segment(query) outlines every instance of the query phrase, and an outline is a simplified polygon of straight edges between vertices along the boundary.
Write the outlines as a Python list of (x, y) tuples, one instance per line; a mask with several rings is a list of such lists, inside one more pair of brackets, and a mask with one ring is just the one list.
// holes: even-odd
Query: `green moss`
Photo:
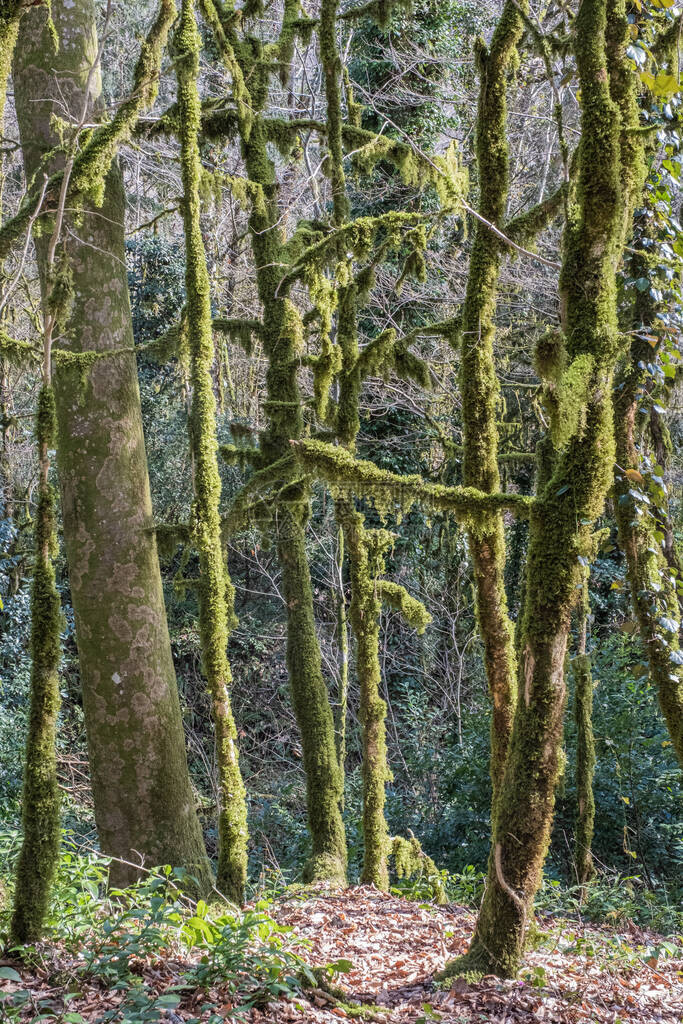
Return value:
[(476, 529), (481, 518), (505, 509), (523, 517), (528, 516), (533, 506), (533, 498), (517, 494), (486, 493), (470, 487), (452, 487), (426, 482), (418, 475), (400, 475), (379, 468), (369, 461), (357, 459), (346, 450), (321, 441), (302, 440), (293, 444), (294, 452), (304, 465), (318, 473), (340, 492), (349, 491), (372, 499), (378, 509), (386, 511), (395, 505), (404, 509), (410, 508), (414, 503), (421, 502), (430, 507), (453, 513), (458, 520)]
[[(565, 696), (564, 665), (571, 615), (585, 571), (579, 560), (592, 543), (593, 524), (602, 511), (611, 479), (615, 453), (611, 401), (612, 378), (619, 349), (615, 271), (625, 240), (626, 211), (632, 200), (629, 168), (622, 166), (624, 131), (629, 127), (610, 91), (615, 75), (607, 50), (616, 22), (624, 28), (622, 0), (583, 0), (575, 20), (574, 46), (582, 98), (582, 132), (577, 186), (570, 203), (560, 282), (563, 332), (566, 339), (568, 367), (583, 365), (589, 379), (574, 389), (584, 396), (575, 411), (579, 426), (556, 456), (551, 476), (531, 509), (525, 607), (520, 646), (519, 696), (506, 766), (494, 812), (494, 835), (485, 892), (466, 965), (510, 977), (518, 970), (524, 950), (526, 929), (549, 841), (557, 779), (561, 768), (560, 754)], [(635, 74), (619, 46), (619, 76), (636, 88)]]
[(341, 20), (349, 20), (353, 21), (364, 18), (370, 18), (382, 29), (387, 29), (390, 25), (392, 13), (398, 9), (406, 9), (410, 7), (410, 0), (369, 0), (369, 2), (350, 7), (337, 17)]
[(557, 387), (550, 386), (546, 389), (545, 402), (551, 415), (551, 432), (555, 448), (562, 448), (585, 427), (585, 416), (589, 391), (591, 386), (594, 357), (589, 353), (580, 353), (569, 364), (561, 375)]
[(376, 583), (379, 596), (384, 603), (400, 613), (406, 622), (420, 635), (424, 633), (432, 618), (422, 602), (410, 595), (403, 586), (387, 580), (381, 580)]
[(11, 68), (12, 57), (18, 33), (19, 23), (25, 9), (24, 0), (5, 0), (0, 6), (0, 127), (3, 123), (6, 98), (7, 83)]
[[(129, 98), (119, 105), (112, 120), (94, 129), (74, 160), (69, 182), (68, 194), (70, 202), (76, 204), (88, 196), (98, 207), (103, 202), (106, 177), (121, 143), (129, 137), (142, 111), (151, 107), (156, 97), (162, 56), (165, 48), (169, 30), (177, 12), (173, 0), (161, 0), (158, 14), (141, 48), (140, 54), (134, 70), (133, 87)], [(13, 245), (27, 228), (41, 191), (42, 184), (34, 184), (22, 201), (19, 212), (0, 228), (0, 260), (8, 255)], [(45, 195), (46, 206), (57, 201), (64, 172), (60, 170), (50, 176)]]
[(390, 840), (390, 855), (393, 861), (393, 867), (398, 879), (424, 878), (432, 885), (435, 897), (440, 904), (445, 904), (447, 900), (442, 878), (440, 873), (433, 860), (423, 851), (419, 842), (411, 832), (410, 838), (394, 837)]
[(532, 247), (537, 236), (562, 212), (566, 204), (569, 193), (569, 188), (568, 184), (563, 183), (555, 192), (543, 200), (506, 223), (503, 230), (507, 238), (513, 242), (525, 248)]
[(39, 394), (36, 421), (36, 444), (40, 469), (37, 507), (34, 520), (35, 555), (31, 596), (31, 669), (29, 723), (25, 752), (24, 779), (22, 795), (22, 844), (17, 864), (13, 913), (11, 923), (11, 942), (21, 945), (41, 939), (58, 855), (60, 836), (60, 801), (56, 760), (57, 721), (60, 704), (59, 676), (61, 615), (53, 562), (55, 551), (55, 496), (48, 479), (50, 450), (54, 447), (56, 435), (55, 399), (51, 386), (44, 382)]
[(291, 73), (291, 65), (297, 38), (301, 38), (303, 46), (308, 45), (313, 29), (317, 23), (315, 19), (302, 17), (300, 0), (285, 0), (283, 18), (275, 55), (275, 65), (278, 69), (281, 85), (286, 86)]
[(540, 337), (535, 347), (534, 354), (534, 367), (542, 380), (558, 383), (566, 364), (566, 355), (565, 340), (561, 331), (555, 330), (550, 330)]
[(10, 337), (5, 331), (0, 330), (0, 354), (2, 358), (8, 360), (12, 365), (20, 367), (39, 361), (41, 356), (40, 350), (32, 343)]
[(181, 16), (174, 39), (180, 117), (181, 167), (184, 193), (183, 206), (186, 253), (187, 331), (192, 392), (189, 428), (193, 466), (194, 500), (191, 518), (192, 539), (198, 552), (200, 568), (199, 621), (203, 668), (211, 697), (216, 740), (216, 754), (220, 800), (218, 830), (219, 842), (217, 888), (238, 904), (243, 898), (247, 864), (247, 830), (246, 797), (238, 762), (237, 733), (230, 704), (229, 691), (232, 679), (226, 651), (229, 632), (235, 621), (232, 588), (223, 554), (219, 508), (221, 487), (218, 463), (215, 411), (211, 369), (214, 358), (209, 281), (201, 229), (199, 188), (201, 175), (199, 147), (200, 107), (197, 85), (200, 43), (192, 0), (183, 0)]
[(595, 748), (592, 723), (593, 687), (590, 658), (585, 654), (579, 654), (572, 660), (572, 672), (574, 680), (574, 712), (577, 729), (576, 771), (577, 811), (575, 831), (575, 849), (574, 854), (577, 879), (582, 886), (591, 879), (595, 872), (591, 850), (594, 828), (595, 806), (593, 791), (593, 777), (595, 765)]
[(398, 171), (404, 184), (414, 187), (424, 188), (429, 184), (435, 189), (441, 208), (445, 212), (451, 212), (461, 207), (461, 201), (467, 190), (468, 177), (460, 162), (457, 145), (453, 142), (444, 155), (428, 157), (407, 143), (368, 131), (348, 122), (342, 126), (342, 138), (345, 150), (353, 152), (353, 165), (358, 173), (369, 174), (379, 162), (386, 161)]

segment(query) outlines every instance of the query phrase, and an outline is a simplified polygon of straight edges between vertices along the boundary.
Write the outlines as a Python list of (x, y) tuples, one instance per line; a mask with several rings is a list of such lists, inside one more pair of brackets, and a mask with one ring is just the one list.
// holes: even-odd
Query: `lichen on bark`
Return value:
[[(207, 892), (212, 882), (187, 767), (182, 721), (167, 626), (152, 516), (125, 266), (123, 187), (109, 144), (98, 169), (106, 177), (102, 206), (97, 209), (86, 195), (79, 204), (79, 226), (65, 238), (74, 300), (59, 345), (75, 354), (100, 353), (89, 369), (85, 390), (81, 388), (79, 366), (55, 364), (53, 380), (57, 418), (57, 461), (65, 546), (74, 614), (96, 822), (102, 851), (113, 857), (110, 878), (113, 885), (126, 885), (140, 875), (135, 864), (169, 864), (185, 868)], [(95, 9), (91, 0), (53, 0), (52, 15), (59, 40), (57, 55), (45, 7), (31, 7), (22, 18), (13, 68), (16, 105), (26, 174), (29, 179), (57, 142), (52, 123), (53, 111), (63, 117), (66, 109), (78, 120), (84, 105), (86, 84), (90, 78), (88, 118), (95, 122), (102, 114), (99, 76), (88, 74), (97, 53)], [(136, 103), (148, 98), (157, 74), (160, 49), (172, 12), (166, 2), (150, 31), (150, 61), (138, 63), (139, 74), (150, 78)], [(47, 298), (47, 235), (35, 239), (42, 294)], [(62, 166), (58, 158), (47, 170), (60, 182)], [(66, 220), (73, 226), (70, 189)]]

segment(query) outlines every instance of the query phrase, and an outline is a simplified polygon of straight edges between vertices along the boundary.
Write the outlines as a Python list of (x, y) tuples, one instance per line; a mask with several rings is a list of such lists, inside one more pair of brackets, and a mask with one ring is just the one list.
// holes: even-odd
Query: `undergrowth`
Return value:
[[(269, 900), (261, 899), (243, 912), (217, 897), (214, 903), (194, 903), (183, 894), (188, 875), (168, 867), (148, 872), (140, 883), (126, 890), (106, 889), (109, 861), (94, 852), (78, 850), (66, 836), (50, 908), (45, 943), (6, 950), (8, 958), (47, 974), (47, 980), (62, 987), (65, 1010), (54, 1010), (54, 1000), (37, 1000), (30, 988), (24, 988), (19, 971), (9, 966), (0, 967), (0, 981), (12, 982), (12, 991), (0, 992), (0, 1020), (9, 1022), (30, 1017), (32, 1023), (43, 1020), (71, 1024), (83, 1024), (85, 1017), (67, 1008), (80, 997), (84, 983), (96, 981), (109, 995), (116, 993), (116, 1005), (102, 1011), (96, 1021), (123, 1024), (158, 1021), (184, 1002), (197, 1016), (184, 1018), (189, 1022), (243, 1019), (251, 1008), (277, 998), (297, 996), (305, 986), (317, 984), (316, 977), (292, 946), (299, 941), (289, 928), (278, 925), (268, 914)], [(0, 833), (0, 878), (9, 876), (18, 841), (16, 833)], [(11, 892), (8, 884), (0, 898), (0, 949), (7, 946)], [(171, 961), (177, 968), (173, 984), (160, 984), (147, 969)], [(216, 990), (220, 992), (220, 1013), (216, 1012)], [(330, 965), (334, 976), (342, 966)]]
[[(652, 890), (639, 875), (599, 874), (586, 886), (563, 886), (558, 880), (546, 878), (537, 895), (535, 907), (539, 914), (606, 925), (614, 928), (630, 923), (665, 936), (675, 936), (683, 940), (683, 902), (680, 887), (663, 884)], [(470, 864), (460, 873), (441, 871), (440, 877), (448, 902), (477, 909), (484, 892), (485, 874)], [(436, 898), (435, 880), (424, 876), (418, 879), (397, 880), (392, 887), (392, 892), (405, 898), (428, 903)]]

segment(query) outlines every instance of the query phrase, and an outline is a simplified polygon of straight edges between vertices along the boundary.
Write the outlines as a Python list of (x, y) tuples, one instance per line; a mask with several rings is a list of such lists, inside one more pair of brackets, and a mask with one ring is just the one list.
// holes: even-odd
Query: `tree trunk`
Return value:
[(575, 860), (577, 879), (582, 887), (595, 875), (592, 853), (592, 845), (594, 830), (595, 806), (593, 783), (595, 764), (595, 750), (592, 715), (593, 707), (593, 684), (590, 657), (586, 654), (587, 624), (589, 606), (588, 591), (588, 578), (585, 579), (580, 605), (579, 648), (577, 656), (572, 660), (572, 672), (574, 680), (574, 714), (577, 732), (576, 769), (577, 811), (575, 833)]
[(617, 449), (616, 460), (619, 468), (614, 486), (615, 504), (619, 543), (626, 556), (627, 573), (633, 606), (650, 670), (650, 675), (657, 691), (659, 702), (678, 759), (683, 765), (683, 667), (681, 663), (679, 632), (680, 608), (676, 592), (676, 578), (663, 550), (654, 537), (654, 525), (649, 507), (642, 509), (631, 493), (639, 486), (625, 475), (630, 471), (638, 474), (640, 461), (636, 443), (636, 418), (641, 399), (642, 372), (639, 365), (651, 358), (648, 354), (649, 344), (645, 341), (634, 337), (629, 362), (620, 375), (615, 391), (615, 432)]
[[(466, 295), (458, 335), (461, 347), (460, 382), (463, 420), (463, 484), (491, 494), (499, 491), (497, 411), (498, 385), (493, 352), (495, 306), (501, 258), (501, 242), (484, 224), (477, 222), (471, 256)], [(498, 512), (467, 532), (476, 585), (476, 607), (492, 706), (491, 737), (491, 771), (494, 804), (501, 781), (511, 733), (517, 695), (514, 632), (508, 614), (504, 584), (505, 544), (502, 517)], [(480, 186), (479, 213), (491, 223), (503, 224), (508, 188), (507, 106), (506, 102), (507, 76), (524, 26), (516, 3), (506, 2), (488, 51), (481, 40), (475, 47), (481, 82), (477, 118), (476, 151)]]
[[(268, 362), (265, 407), (269, 423), (261, 438), (259, 466), (273, 469), (275, 533), (287, 616), (287, 666), (294, 708), (300, 730), (307, 790), (308, 821), (313, 850), (304, 870), (305, 880), (345, 881), (347, 862), (345, 832), (341, 814), (342, 778), (337, 757), (333, 714), (321, 665), (321, 657), (315, 624), (312, 588), (305, 543), (305, 526), (309, 511), (309, 488), (293, 461), (290, 441), (299, 439), (303, 431), (303, 405), (298, 383), (298, 362), (303, 340), (303, 324), (299, 313), (287, 295), (289, 287), (281, 287), (282, 269), (287, 261), (274, 165), (267, 152), (268, 135), (263, 111), (268, 99), (268, 75), (287, 66), (290, 57), (279, 67), (256, 37), (239, 38), (231, 6), (218, 0), (201, 0), (200, 7), (232, 78), (241, 146), (249, 181), (253, 183), (249, 227), (259, 297), (263, 306), (261, 337)], [(279, 41), (287, 51), (287, 32), (294, 38), (293, 5), (286, 3)]]
[(35, 552), (31, 596), (31, 673), (29, 726), (27, 735), (22, 796), (22, 844), (17, 864), (11, 932), (11, 943), (25, 944), (41, 938), (59, 852), (60, 838), (60, 795), (57, 776), (56, 749), (57, 720), (60, 706), (59, 669), (61, 608), (56, 585), (53, 558), (55, 547), (55, 504), (53, 490), (49, 481), (50, 459), (49, 452), (55, 444), (56, 432), (54, 396), (49, 379), (49, 351), (45, 361), (48, 373), (44, 378), (39, 396), (36, 420), (36, 443), (39, 465), (38, 498), (34, 527)]
[(526, 926), (540, 882), (552, 824), (555, 786), (559, 772), (565, 692), (564, 663), (572, 611), (594, 544), (592, 530), (611, 482), (615, 452), (611, 392), (614, 369), (619, 351), (616, 299), (616, 268), (644, 173), (632, 148), (635, 135), (631, 103), (635, 95), (634, 77), (624, 53), (627, 26), (623, 0), (583, 0), (575, 21), (575, 51), (582, 95), (582, 132), (578, 185), (571, 200), (560, 285), (566, 364), (551, 407), (559, 448), (551, 479), (535, 500), (531, 514), (525, 615), (522, 633), (519, 696), (507, 762), (494, 813), (494, 832), (486, 888), (469, 954), (445, 968), (448, 975), (473, 970), (513, 977), (520, 965), (525, 943)]
[[(95, 209), (86, 199), (81, 218), (67, 216), (67, 248), (73, 273), (73, 308), (61, 345), (74, 352), (112, 354), (92, 360), (84, 384), (78, 368), (58, 367), (54, 381), (58, 427), (58, 464), (65, 541), (75, 619), (96, 820), (103, 851), (116, 858), (110, 871), (113, 885), (127, 884), (140, 874), (134, 865), (143, 857), (147, 865), (168, 863), (190, 869), (205, 890), (211, 879), (188, 774), (181, 715), (169, 639), (153, 525), (125, 267), (123, 186), (117, 166), (108, 173), (103, 206)], [(52, 12), (61, 44), (55, 55), (43, 8), (31, 8), (22, 19), (14, 66), (16, 104), (27, 178), (35, 172), (43, 156), (58, 143), (50, 122), (52, 114), (64, 117), (64, 101), (76, 119), (80, 116), (88, 74), (97, 52), (94, 4), (89, 0), (53, 0)], [(97, 72), (90, 80), (92, 110), (99, 110), (100, 78)], [(36, 246), (45, 296), (45, 238), (39, 238)]]
[(243, 903), (247, 872), (247, 819), (246, 796), (239, 766), (236, 729), (230, 702), (231, 671), (226, 652), (230, 627), (234, 624), (234, 589), (227, 571), (221, 537), (220, 505), (221, 483), (219, 472), (216, 409), (211, 371), (215, 355), (212, 332), (210, 287), (200, 223), (200, 186), (202, 171), (198, 140), (200, 120), (200, 100), (197, 86), (200, 40), (196, 25), (193, 0), (183, 0), (181, 18), (175, 38), (175, 59), (178, 88), (186, 268), (187, 335), (192, 393), (190, 413), (190, 445), (193, 463), (194, 501), (192, 512), (192, 537), (200, 558), (199, 617), (203, 669), (211, 697), (216, 740), (216, 757), (219, 783), (218, 854), (217, 888), (237, 904)]

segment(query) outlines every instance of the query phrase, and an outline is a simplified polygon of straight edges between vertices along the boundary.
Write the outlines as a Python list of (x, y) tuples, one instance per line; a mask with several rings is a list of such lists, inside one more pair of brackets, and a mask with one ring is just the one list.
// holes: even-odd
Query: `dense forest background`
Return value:
[[(439, 865), (452, 871), (484, 868), (489, 844), (489, 705), (474, 612), (473, 586), (464, 531), (445, 516), (414, 508), (401, 524), (389, 560), (389, 573), (425, 603), (433, 622), (419, 637), (391, 609), (382, 611), (382, 689), (389, 708), (387, 738), (393, 781), (388, 785), (387, 816), (392, 835), (412, 830)], [(590, 573), (590, 650), (594, 659), (597, 815), (594, 853), (607, 877), (628, 874), (635, 890), (678, 886), (683, 866), (683, 829), (677, 804), (679, 771), (649, 683), (610, 507), (603, 520), (610, 533)], [(230, 540), (229, 563), (239, 623), (230, 639), (234, 705), (250, 814), (250, 878), (271, 872), (292, 880), (304, 858), (306, 840), (301, 752), (287, 686), (281, 587), (275, 555), (257, 529)], [(181, 187), (174, 146), (143, 140), (122, 152), (127, 201), (127, 260), (146, 440), (155, 513), (160, 522), (185, 522), (192, 495), (188, 450), (186, 376), (178, 362), (158, 366), (145, 349), (175, 322), (184, 302), (184, 252), (179, 218), (172, 211)], [(496, 3), (418, 3), (410, 14), (395, 14), (387, 31), (363, 22), (349, 36), (347, 62), (370, 125), (400, 139), (407, 132), (427, 151), (456, 139), (466, 155), (472, 144), (477, 85), (472, 55), (474, 36), (490, 31), (499, 9)], [(31, 440), (37, 377), (6, 365), (2, 382), (5, 503), (2, 521), (2, 573), (0, 749), (2, 817), (6, 830), (18, 827), (29, 674), (30, 519), (34, 512), (36, 468)], [(429, 391), (393, 378), (372, 377), (363, 389), (359, 453), (392, 470), (455, 483), (460, 478), (457, 356), (448, 345), (430, 338), (425, 351), (433, 368)], [(535, 340), (557, 316), (553, 270), (521, 256), (504, 264), (496, 321), (502, 435), (509, 450), (533, 451), (541, 427), (528, 396), (540, 387), (530, 358)], [(377, 289), (361, 323), (367, 338), (386, 328), (442, 319), (463, 300), (472, 224), (455, 216), (430, 241), (425, 281), (406, 280), (397, 296), (398, 262), (381, 265)], [(210, 851), (216, 798), (212, 732), (200, 664), (196, 598), (174, 585), (181, 557), (174, 553), (163, 561), (165, 593), (192, 771)], [(554, 98), (537, 56), (525, 54), (514, 74), (510, 97), (511, 214), (551, 191), (562, 175), (552, 111)], [(64, 617), (59, 767), (65, 798), (65, 824), (78, 842), (95, 843), (68, 576), (61, 556), (57, 576)], [(202, 217), (215, 313), (249, 317), (257, 304), (242, 212), (223, 194)], [(338, 571), (337, 530), (329, 495), (317, 486), (307, 538), (324, 666), (337, 712), (341, 664), (338, 607), (349, 584)], [(264, 364), (257, 343), (251, 356), (222, 340), (214, 367), (220, 443), (231, 444), (261, 426)], [(153, 13), (153, 4), (114, 7), (103, 53), (104, 93), (112, 100), (127, 93), (132, 68), (126, 56)], [(567, 769), (561, 782), (548, 869), (550, 877), (572, 883), (575, 731), (570, 698), (564, 737)], [(404, 185), (390, 166), (351, 179), (351, 202), (357, 215), (395, 208), (418, 209), (433, 201)], [(315, 218), (328, 190), (306, 138), (299, 158), (279, 162), (288, 195), (287, 216)], [(361, 854), (358, 704), (352, 654), (349, 681), (345, 817), (353, 875)], [(315, 111), (321, 105), (320, 69), (312, 46), (297, 50), (292, 83), (280, 98), (283, 106)], [(671, 388), (666, 413), (674, 446), (669, 478), (674, 518), (680, 524), (682, 405), (677, 388)], [(506, 588), (513, 615), (518, 611), (526, 527), (509, 520)], [(37, 279), (28, 266), (11, 316), (27, 337), (38, 311)], [(22, 166), (15, 146), (3, 152), (5, 205), (22, 192)], [(503, 463), (507, 489), (528, 493), (533, 485), (531, 462)], [(245, 478), (239, 467), (222, 467), (225, 507)], [(201, 59), (206, 91), (220, 87), (209, 46)], [(568, 131), (575, 130), (579, 111), (568, 89), (565, 102)], [(539, 252), (556, 251), (560, 227), (546, 231)], [(676, 161), (664, 185), (675, 190), (680, 165)], [(17, 139), (9, 97), (6, 136)]]
[[(359, 146), (346, 162), (348, 219), (433, 213), (429, 233), (384, 245), (358, 309), (359, 340), (367, 349), (390, 329), (411, 337), (414, 363), (378, 359), (361, 383), (356, 455), (390, 472), (450, 486), (463, 484), (462, 352), (436, 324), (456, 320), (465, 300), (477, 214), (489, 183), (479, 181), (475, 151), (480, 80), (474, 55), (478, 36), (490, 40), (504, 5), (496, 0), (417, 0), (383, 15), (339, 22), (345, 103), (364, 129), (415, 151), (456, 161), (464, 203), (445, 204), (435, 184)], [(633, 602), (616, 518), (623, 491), (611, 491), (596, 529), (597, 547), (587, 575), (587, 618), (574, 617), (565, 669), (568, 691), (554, 819), (539, 906), (578, 906), (597, 919), (634, 919), (667, 935), (679, 931), (683, 870), (680, 766), (660, 708)], [(418, 501), (405, 511), (368, 493), (357, 500), (368, 528), (391, 530), (384, 575), (422, 603), (428, 614), (417, 631), (398, 607), (380, 606), (379, 655), (389, 768), (385, 810), (389, 836), (416, 836), (453, 898), (481, 899), (491, 839), (491, 704), (479, 625), (468, 523)], [(165, 54), (158, 96), (118, 153), (125, 193), (125, 253), (146, 449), (166, 606), (193, 792), (209, 857), (219, 854), (220, 768), (202, 657), (197, 554), (184, 532), (192, 514), (195, 478), (187, 425), (194, 421), (190, 359), (177, 337), (193, 297), (187, 293), (182, 164), (178, 139), (155, 120), (175, 103), (174, 51)], [(230, 634), (231, 700), (248, 803), (248, 893), (275, 891), (299, 879), (309, 851), (303, 750), (287, 677), (287, 601), (266, 498), (246, 526), (224, 532), (237, 623)], [(683, 544), (683, 394), (679, 380), (682, 258), (678, 80), (642, 69), (644, 121), (658, 122), (646, 184), (616, 284), (621, 314), (646, 296), (655, 320), (639, 393), (638, 469), (618, 470), (639, 515), (666, 508), (659, 546)], [(253, 323), (261, 309), (248, 203), (236, 183), (245, 154), (238, 138), (206, 129), (201, 142), (201, 233), (209, 277), (215, 348), (212, 365), (223, 516), (251, 478), (250, 453), (274, 408), (268, 384), (269, 356)], [(22, 779), (31, 679), (31, 593), (41, 472), (33, 432), (42, 379), (38, 366), (15, 361), (0, 349), (0, 876), (9, 880), (20, 840)], [(537, 353), (559, 324), (558, 271), (564, 223), (549, 217), (536, 238), (507, 251), (500, 265), (494, 344), (501, 492), (534, 495), (537, 447), (548, 432), (547, 383)], [(506, 70), (509, 179), (504, 214), (506, 224), (555, 194), (569, 174), (569, 154), (581, 133), (581, 100), (570, 48), (553, 53), (553, 79), (538, 34), (563, 17), (564, 3), (532, 3), (519, 53)], [(342, 803), (350, 883), (359, 880), (363, 858), (363, 783), (359, 677), (350, 619), (351, 585), (333, 483), (315, 478), (305, 536), (322, 664), (344, 766)], [(270, 140), (283, 232), (316, 241), (337, 226), (334, 169), (315, 124), (326, 116), (325, 72), (315, 34), (297, 29), (284, 74), (269, 83)], [(57, 760), (65, 837), (77, 850), (98, 851), (73, 606), (58, 504), (55, 572), (61, 608)], [(111, 114), (131, 92), (136, 55), (158, 5), (97, 2), (104, 110)], [(587, 890), (577, 868), (577, 673), (587, 652), (592, 668), (596, 814), (592, 848), (597, 877)], [(0, 326), (18, 342), (32, 342), (42, 323), (39, 267), (29, 244), (6, 257), (2, 271), (9, 288)], [(17, 211), (27, 189), (11, 78), (4, 118), (1, 176), (4, 218)], [(505, 593), (512, 620), (521, 628), (529, 524), (505, 510)], [(214, 115), (235, 81), (222, 64), (215, 36), (200, 18), (199, 95)], [(322, 430), (316, 342), (308, 334), (299, 355), (304, 437)], [(653, 57), (638, 33), (640, 3), (629, 5), (630, 60), (637, 71)], [(318, 279), (295, 283), (292, 294), (304, 310), (335, 276), (326, 267)], [(283, 4), (266, 4), (257, 21), (264, 40), (279, 32)], [(397, 880), (391, 884), (420, 897), (434, 895), (424, 878)], [(670, 3), (652, 3), (655, 14), (680, 16)]]

